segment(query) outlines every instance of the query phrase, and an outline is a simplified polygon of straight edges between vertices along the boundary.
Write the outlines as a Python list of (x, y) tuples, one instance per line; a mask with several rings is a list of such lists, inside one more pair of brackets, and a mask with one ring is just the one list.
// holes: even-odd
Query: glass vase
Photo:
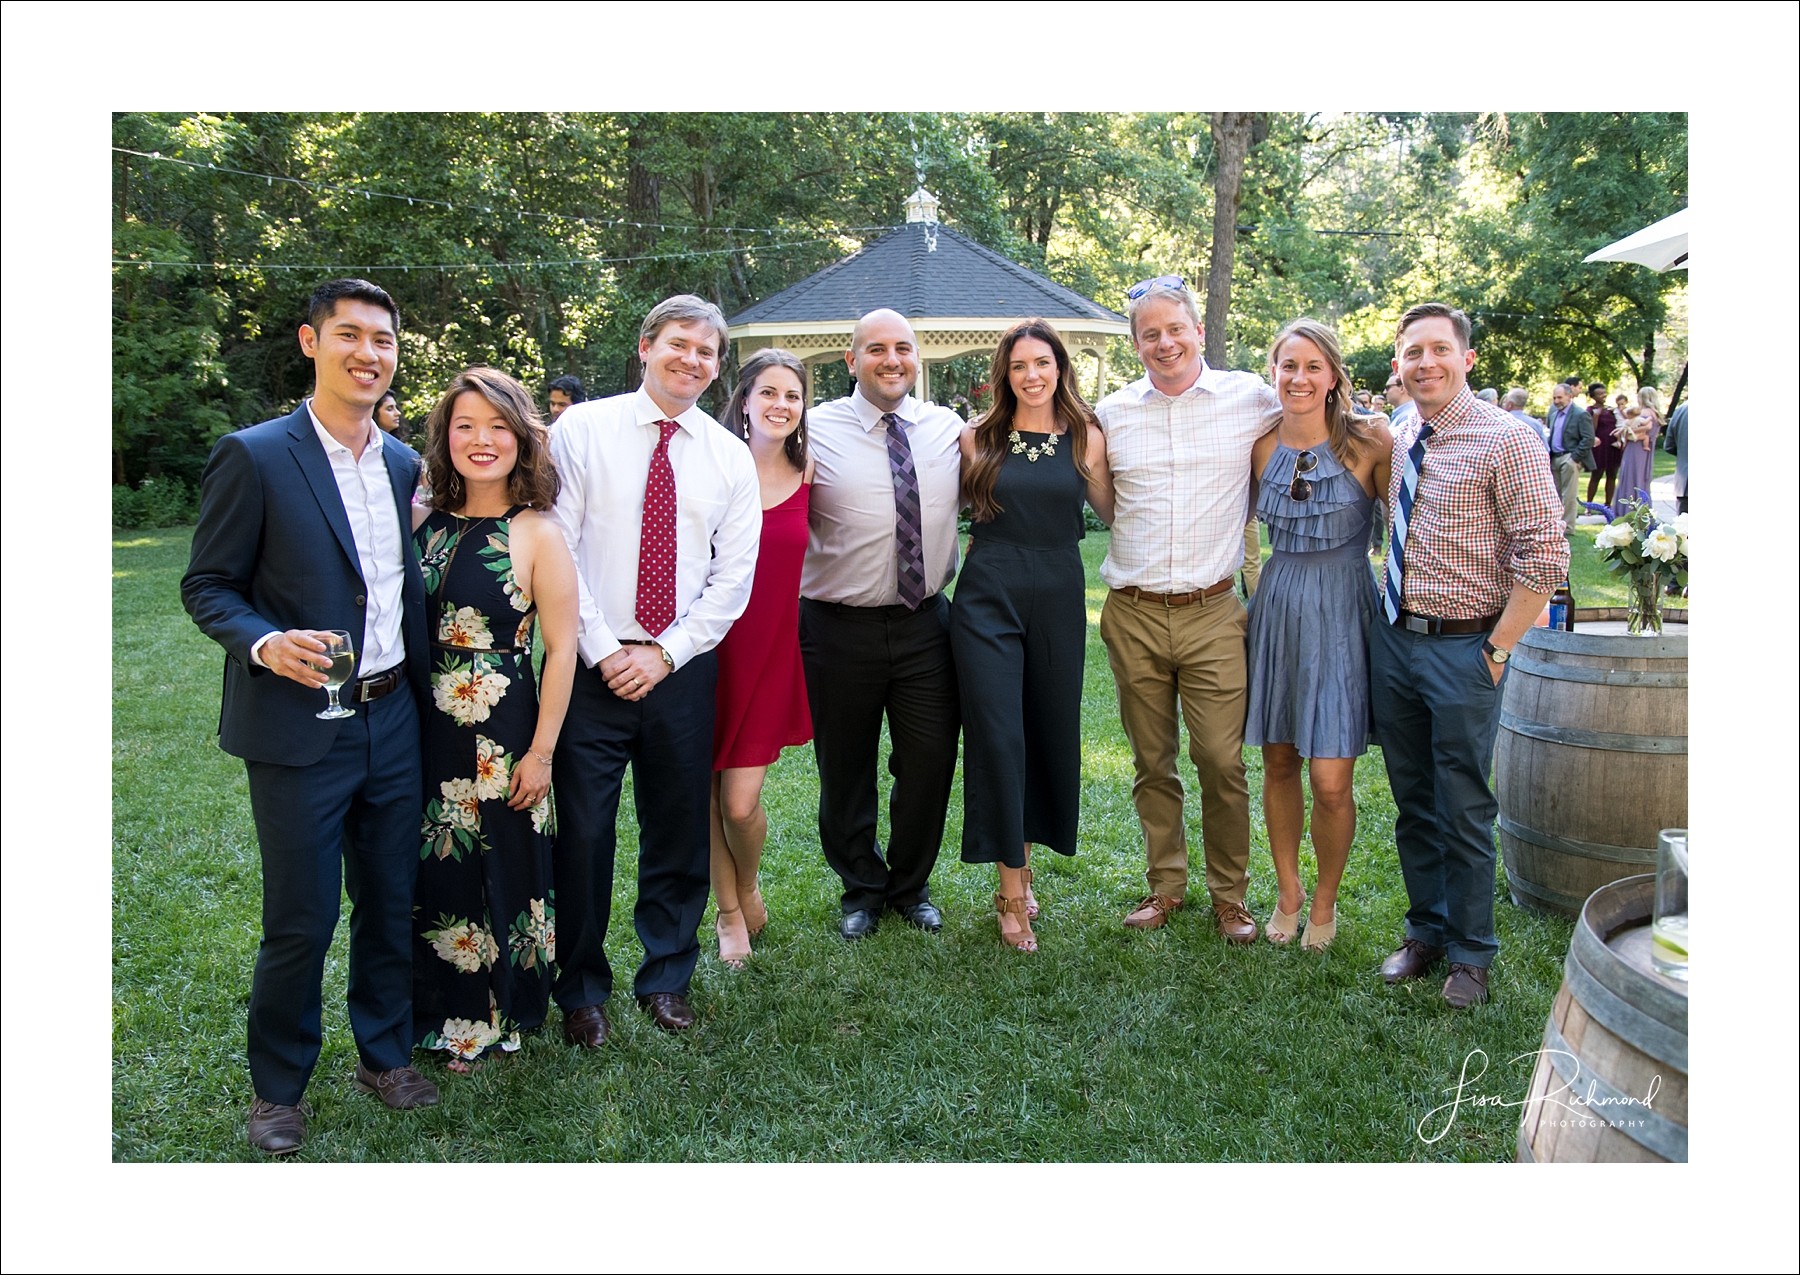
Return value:
[(1663, 620), (1661, 606), (1662, 572), (1658, 572), (1633, 581), (1627, 620), (1628, 633), (1639, 636), (1660, 636), (1663, 631)]

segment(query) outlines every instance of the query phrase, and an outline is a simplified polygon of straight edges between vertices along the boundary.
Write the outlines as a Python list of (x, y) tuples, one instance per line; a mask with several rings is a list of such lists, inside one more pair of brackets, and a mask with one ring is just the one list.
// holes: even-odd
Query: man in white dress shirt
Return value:
[[(904, 316), (883, 308), (858, 322), (846, 360), (858, 386), (851, 395), (814, 408), (808, 413), (809, 451), (817, 466), (810, 498), (810, 532), (801, 585), (800, 635), (821, 785), (819, 827), (825, 859), (843, 881), (841, 934), (852, 941), (872, 932), (884, 907), (927, 932), (941, 928), (941, 914), (929, 899), (928, 878), (938, 855), (956, 763), (961, 718), (948, 631), (949, 605), (940, 592), (957, 571), (961, 417), (948, 409), (919, 401), (910, 394), (919, 372), (916, 337)], [(891, 737), (890, 841), (885, 854), (877, 841), (877, 764), (883, 714)]]
[(1097, 407), (1116, 490), (1116, 514), (1102, 576), (1111, 589), (1099, 625), (1114, 673), (1124, 729), (1132, 746), (1135, 771), (1133, 795), (1147, 847), (1149, 895), (1125, 919), (1131, 928), (1159, 928), (1186, 900), (1188, 861), (1182, 787), (1176, 770), (1180, 705), (1200, 783), (1206, 881), (1220, 932), (1236, 944), (1253, 942), (1257, 925), (1244, 906), (1249, 856), (1249, 799), (1242, 750), (1246, 705), (1245, 609), (1233, 589), (1233, 574), (1243, 562), (1252, 446), (1279, 423), (1281, 411), (1276, 394), (1255, 374), (1210, 369), (1202, 358), (1203, 332), (1194, 300), (1181, 279), (1166, 275), (1131, 288), (1129, 313), (1135, 345), (1148, 375), (1105, 398)]
[[(302, 1099), (322, 1048), (322, 975), (345, 887), (352, 902), (347, 1013), (358, 1051), (353, 1085), (398, 1110), (436, 1103), (437, 1088), (412, 1068), (412, 917), (422, 808), (419, 705), (429, 703), (424, 586), (411, 538), (411, 498), (421, 466), (415, 452), (377, 427), (373, 415), (395, 375), (399, 314), (389, 294), (363, 279), (337, 279), (316, 288), (297, 339), (315, 368), (315, 391), (294, 413), (220, 438), (208, 459), (182, 600), (197, 626), (225, 650), (219, 747), (244, 760), (262, 867), (262, 933), (249, 995), (246, 1055), (254, 1091), (245, 1130), (253, 1147), (276, 1156), (298, 1151), (307, 1133)], [(353, 714), (323, 720), (327, 632), (349, 633), (356, 666), (340, 697)]]
[(625, 766), (631, 764), (640, 834), (635, 929), (646, 954), (634, 981), (638, 1002), (660, 1028), (680, 1032), (695, 1021), (686, 997), (699, 952), (696, 933), (709, 894), (709, 818), (717, 644), (748, 603), (760, 540), (760, 497), (754, 464), (746, 447), (695, 404), (717, 375), (727, 335), (722, 312), (702, 298), (680, 294), (656, 305), (642, 323), (639, 347), (645, 381), (638, 391), (572, 405), (559, 418), (550, 439), (563, 487), (553, 512), (577, 563), (580, 591), (579, 661), (561, 744), (556, 791), (558, 838), (553, 862), (558, 914), (557, 975), (552, 991), (563, 1012), (565, 1042), (597, 1048), (611, 1032), (604, 1009), (613, 977), (603, 947), (610, 916), (618, 807)]

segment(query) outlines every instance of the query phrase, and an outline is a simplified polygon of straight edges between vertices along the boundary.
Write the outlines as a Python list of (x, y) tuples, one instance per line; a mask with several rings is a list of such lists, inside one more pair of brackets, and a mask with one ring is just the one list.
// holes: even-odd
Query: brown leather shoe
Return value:
[(252, 1146), (271, 1155), (288, 1155), (301, 1148), (305, 1136), (305, 1114), (311, 1114), (305, 1103), (289, 1106), (275, 1104), (256, 1097), (250, 1106), (246, 1126), (247, 1139)]
[(1421, 977), (1446, 956), (1445, 949), (1428, 945), (1408, 937), (1403, 942), (1401, 948), (1391, 955), (1382, 967), (1382, 974), (1386, 982), (1392, 984)]
[(1462, 1008), (1489, 1001), (1487, 968), (1461, 963), (1451, 963), (1449, 975), (1442, 990), (1443, 998), (1454, 1008)]
[(655, 1024), (664, 1031), (679, 1032), (691, 1028), (697, 1019), (685, 996), (675, 993), (661, 992), (638, 997), (638, 1002)]
[(1145, 897), (1136, 908), (1123, 920), (1127, 927), (1149, 930), (1160, 928), (1165, 925), (1169, 915), (1182, 909), (1185, 901), (1181, 898), (1153, 893)]
[(1221, 901), (1214, 900), (1213, 907), (1216, 921), (1221, 935), (1232, 943), (1242, 945), (1252, 944), (1257, 936), (1258, 924), (1241, 902)]
[(565, 1044), (590, 1048), (599, 1048), (606, 1043), (610, 1035), (611, 1027), (603, 1006), (596, 1004), (566, 1012), (563, 1017), (563, 1037)]
[(379, 1072), (371, 1071), (359, 1061), (354, 1074), (354, 1084), (359, 1091), (377, 1096), (391, 1109), (404, 1110), (437, 1104), (440, 1098), (438, 1087), (410, 1066)]

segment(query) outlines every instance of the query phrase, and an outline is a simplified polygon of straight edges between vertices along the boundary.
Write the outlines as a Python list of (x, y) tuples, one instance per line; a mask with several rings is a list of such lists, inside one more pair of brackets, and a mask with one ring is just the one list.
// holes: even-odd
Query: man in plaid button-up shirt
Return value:
[[(1397, 807), (1395, 838), (1409, 897), (1405, 940), (1382, 970), (1389, 983), (1422, 976), (1447, 954), (1452, 964), (1443, 997), (1458, 1008), (1488, 999), (1487, 971), (1498, 949), (1493, 927), (1495, 798), (1488, 783), (1507, 657), (1568, 572), (1569, 552), (1558, 494), (1537, 436), (1511, 415), (1472, 397), (1466, 381), (1475, 359), (1467, 316), (1447, 306), (1429, 302), (1409, 309), (1398, 326), (1394, 365), (1418, 409), (1418, 420), (1396, 430), (1389, 498), (1396, 531), (1404, 525), (1398, 615), (1378, 612), (1370, 637), (1373, 718)], [(1410, 516), (1402, 519), (1410, 455), (1417, 466)]]

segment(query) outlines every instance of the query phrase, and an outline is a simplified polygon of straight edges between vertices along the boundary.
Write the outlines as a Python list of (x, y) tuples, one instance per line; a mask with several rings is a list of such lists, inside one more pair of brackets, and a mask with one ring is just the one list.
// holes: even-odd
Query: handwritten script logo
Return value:
[[(1563, 1109), (1579, 1118), (1595, 1120), (1617, 1127), (1632, 1123), (1627, 1117), (1613, 1112), (1634, 1107), (1648, 1112), (1661, 1086), (1660, 1075), (1652, 1075), (1643, 1098), (1598, 1093), (1598, 1079), (1587, 1076), (1585, 1094), (1579, 1090), (1582, 1082), (1581, 1060), (1569, 1051), (1540, 1049), (1522, 1053), (1509, 1060), (1509, 1065), (1535, 1059), (1548, 1054), (1568, 1060), (1573, 1064), (1566, 1081), (1556, 1072), (1557, 1085), (1538, 1097), (1511, 1101), (1500, 1095), (1476, 1093), (1471, 1088), (1488, 1072), (1489, 1060), (1484, 1050), (1477, 1048), (1466, 1054), (1457, 1083), (1444, 1089), (1450, 1100), (1430, 1110), (1419, 1121), (1414, 1131), (1423, 1143), (1436, 1143), (1450, 1132), (1462, 1107), (1521, 1107), (1544, 1102)], [(1435, 1133), (1427, 1133), (1427, 1128), (1442, 1114), (1443, 1124)], [(1479, 1058), (1479, 1070), (1470, 1076), (1470, 1067)]]

